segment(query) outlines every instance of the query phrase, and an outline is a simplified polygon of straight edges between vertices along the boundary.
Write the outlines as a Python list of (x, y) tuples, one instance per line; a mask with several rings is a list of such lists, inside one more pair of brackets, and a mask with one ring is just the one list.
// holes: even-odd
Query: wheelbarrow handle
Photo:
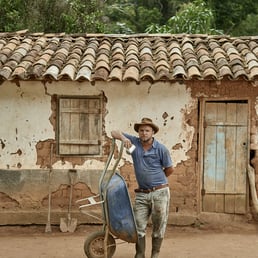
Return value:
[[(109, 154), (108, 159), (105, 166), (100, 179), (99, 182), (99, 190), (101, 193), (102, 184), (104, 180), (105, 176), (107, 172), (111, 161), (114, 154), (115, 146), (115, 142), (116, 142), (115, 138), (112, 138), (112, 145), (111, 150)], [(113, 175), (114, 175), (118, 165), (122, 156), (123, 151), (123, 147), (124, 147), (122, 143), (121, 143), (118, 157), (112, 169), (112, 171), (107, 179), (106, 184), (107, 185), (111, 179)]]

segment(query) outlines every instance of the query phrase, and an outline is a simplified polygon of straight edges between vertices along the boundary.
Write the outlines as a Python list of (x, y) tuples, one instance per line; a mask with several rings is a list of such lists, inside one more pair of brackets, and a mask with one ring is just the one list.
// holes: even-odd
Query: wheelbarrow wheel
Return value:
[[(87, 257), (90, 258), (104, 258), (105, 254), (104, 253), (104, 246), (105, 232), (103, 231), (98, 231), (93, 233), (85, 240), (84, 247), (84, 251)], [(108, 237), (108, 241), (107, 246), (108, 244), (107, 252), (108, 258), (111, 258), (114, 254), (116, 249), (116, 245), (115, 240), (112, 235), (109, 234)]]

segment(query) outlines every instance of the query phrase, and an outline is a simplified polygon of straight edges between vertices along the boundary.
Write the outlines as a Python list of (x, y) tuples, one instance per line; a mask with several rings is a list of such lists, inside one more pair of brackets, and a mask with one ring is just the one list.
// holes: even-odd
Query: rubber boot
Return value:
[(135, 258), (145, 258), (145, 236), (143, 237), (138, 239), (138, 242), (136, 244), (136, 251)]
[(153, 236), (152, 241), (152, 249), (151, 258), (157, 258), (159, 257), (160, 249), (163, 239), (164, 238), (154, 238)]

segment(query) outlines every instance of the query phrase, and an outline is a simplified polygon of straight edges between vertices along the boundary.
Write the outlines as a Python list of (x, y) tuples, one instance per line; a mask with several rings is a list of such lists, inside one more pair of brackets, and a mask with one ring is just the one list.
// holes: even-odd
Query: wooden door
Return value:
[(202, 204), (202, 210), (206, 212), (215, 212), (222, 213), (243, 214), (246, 212), (247, 190), (246, 182), (247, 178), (248, 138), (248, 103), (228, 101), (230, 102), (205, 102), (204, 113), (204, 126), (203, 171)]

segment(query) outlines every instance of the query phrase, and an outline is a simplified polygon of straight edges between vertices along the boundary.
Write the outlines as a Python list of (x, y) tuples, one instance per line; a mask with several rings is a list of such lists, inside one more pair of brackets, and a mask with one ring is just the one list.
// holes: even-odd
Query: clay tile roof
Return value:
[(232, 37), (224, 35), (192, 35), (180, 34), (176, 35), (168, 34), (109, 35), (99, 34), (80, 34), (70, 35), (63, 33), (56, 34), (30, 33), (25, 30), (20, 32), (8, 33), (0, 33), (0, 80), (54, 80), (91, 81), (100, 80), (105, 81), (116, 80), (120, 81), (131, 80), (138, 82), (146, 80), (154, 81), (165, 80), (171, 81), (180, 79), (187, 80), (195, 79), (200, 80), (216, 80), (229, 79), (234, 80), (243, 79), (253, 81), (258, 79), (258, 36), (240, 37)]

